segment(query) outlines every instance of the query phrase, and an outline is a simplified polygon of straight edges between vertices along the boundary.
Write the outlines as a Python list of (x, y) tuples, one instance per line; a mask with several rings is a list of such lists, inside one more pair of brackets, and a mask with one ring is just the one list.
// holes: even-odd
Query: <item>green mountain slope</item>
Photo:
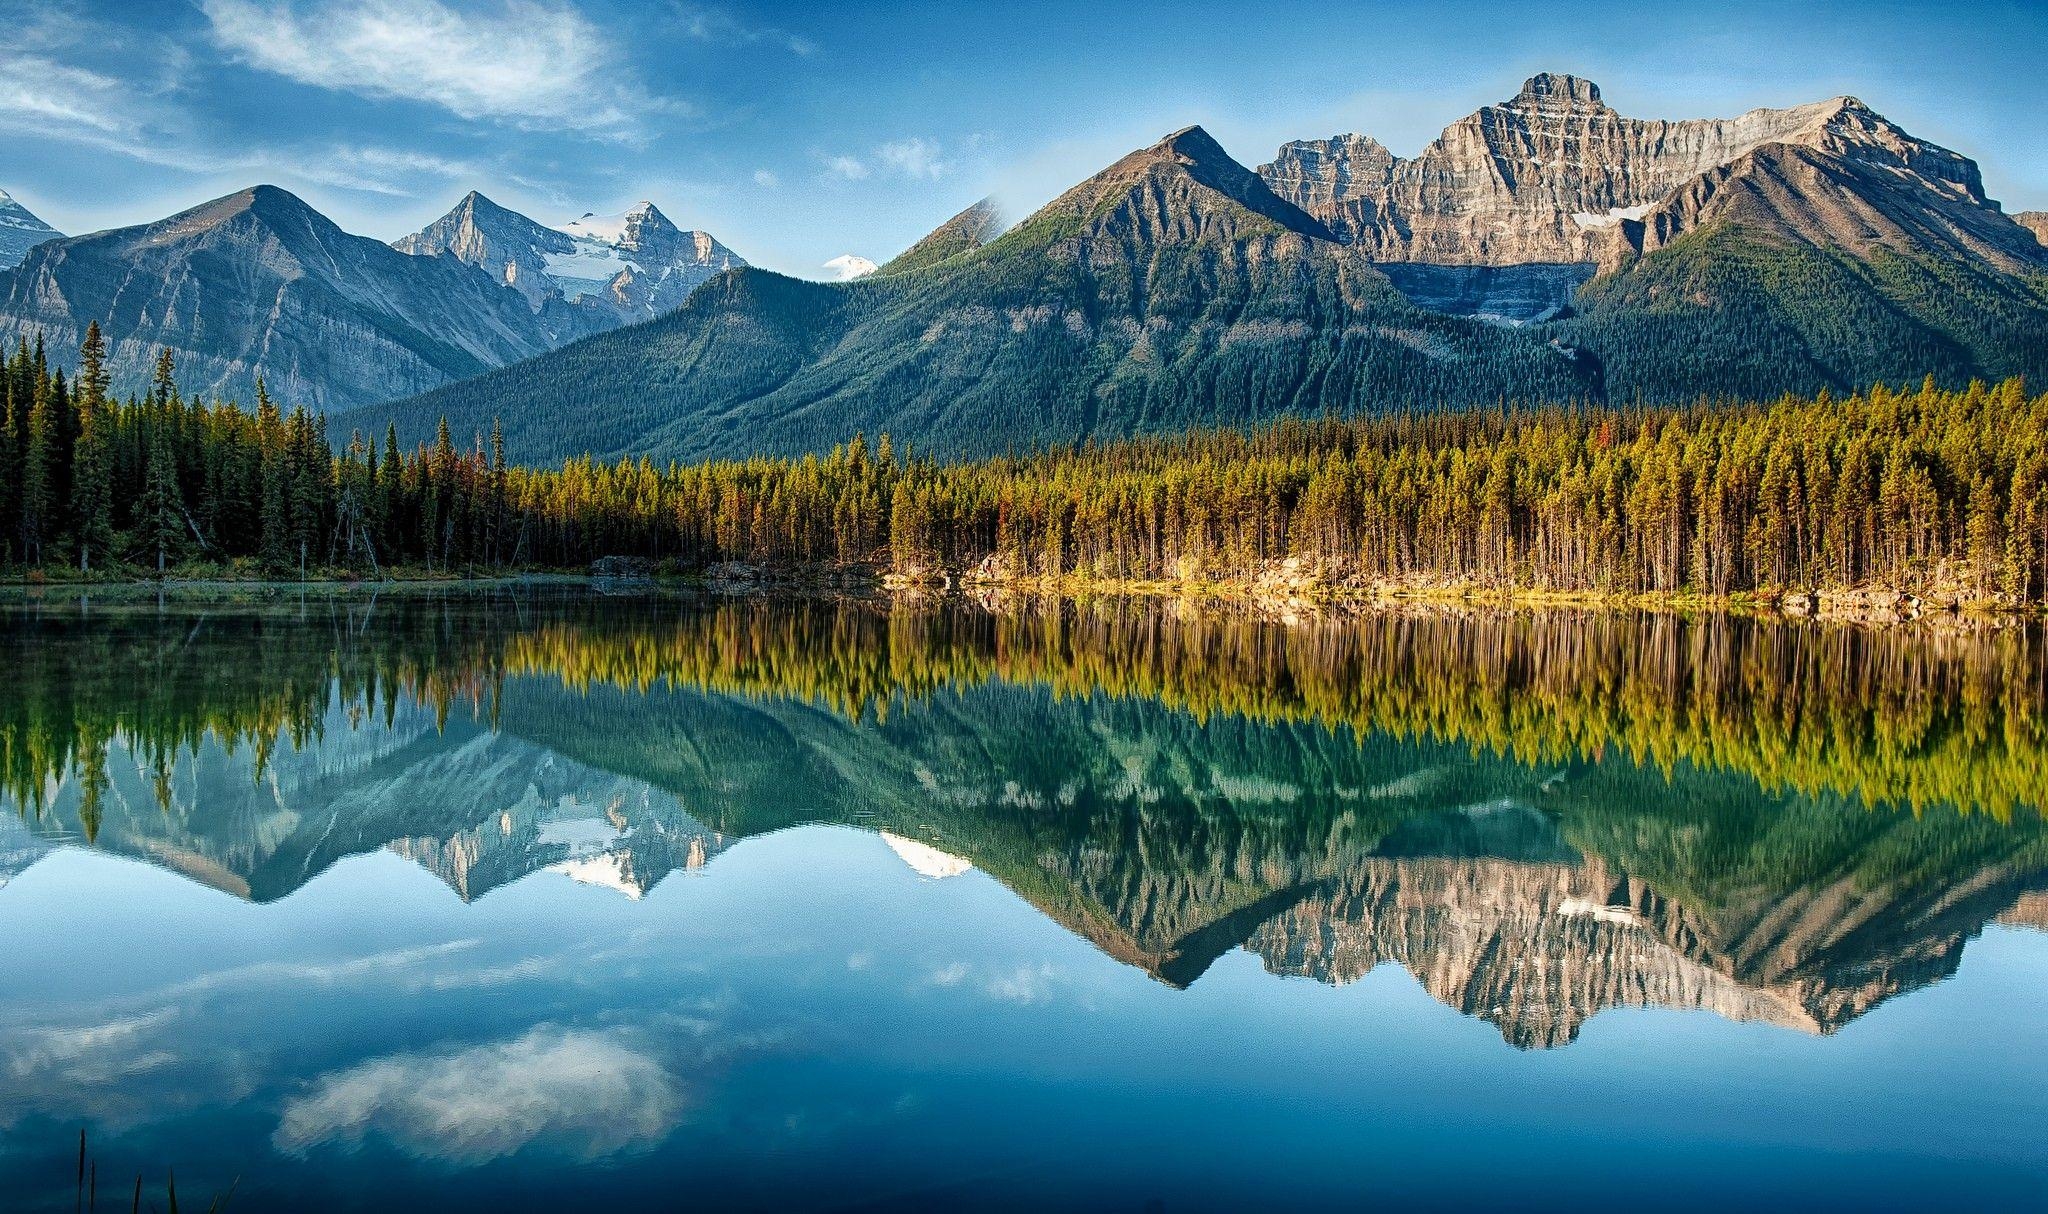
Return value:
[(1756, 225), (1721, 223), (1687, 235), (1590, 282), (1578, 292), (1579, 316), (1549, 327), (1600, 359), (1610, 401), (1681, 402), (1707, 394), (1766, 399), (1788, 391), (1848, 390), (1878, 382), (1911, 382), (1928, 374), (1945, 383), (2048, 375), (2048, 278), (2007, 275), (1973, 262), (1879, 249), (1862, 258), (1839, 249), (1795, 240)]
[(407, 441), (427, 438), (442, 415), (463, 435), (503, 418), (514, 458), (545, 461), (586, 452), (692, 458), (817, 450), (861, 432), (887, 431), (921, 449), (958, 456), (1198, 425), (1252, 423), (1291, 413), (1490, 402), (1510, 395), (1562, 399), (1597, 393), (1587, 362), (1550, 346), (1547, 336), (1424, 311), (1408, 303), (1369, 262), (1234, 161), (1194, 127), (1126, 157), (990, 244), (846, 285), (809, 284), (750, 269), (720, 276), (672, 315), (411, 400), (338, 418), (338, 427), (378, 430), (393, 416)]

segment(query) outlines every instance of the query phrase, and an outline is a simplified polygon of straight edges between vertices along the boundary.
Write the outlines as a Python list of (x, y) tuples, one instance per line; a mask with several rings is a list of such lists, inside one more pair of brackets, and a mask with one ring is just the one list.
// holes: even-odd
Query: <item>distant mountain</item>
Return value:
[(0, 189), (0, 271), (19, 265), (30, 249), (44, 241), (61, 238), (61, 234), (30, 212), (5, 191)]
[(693, 457), (816, 450), (860, 432), (888, 431), (924, 450), (963, 454), (1202, 424), (1241, 423), (1372, 402), (1460, 404), (1525, 394), (1560, 400), (1597, 393), (1588, 362), (1540, 335), (1428, 312), (1409, 303), (1367, 259), (1226, 154), (1204, 131), (1192, 127), (1127, 156), (988, 244), (986, 210), (971, 210), (880, 274), (845, 284), (808, 283), (752, 269), (723, 274), (655, 323), (582, 341), (556, 354), (348, 420), (375, 428), (394, 416), (406, 437), (429, 434), (444, 414), (463, 432), (501, 416), (515, 456), (540, 461), (585, 452)]
[(392, 243), (402, 253), (429, 256), (447, 252), (525, 294), (538, 312), (559, 304), (573, 305), (568, 326), (586, 333), (648, 319), (680, 304), (694, 288), (717, 273), (747, 264), (705, 232), (681, 230), (647, 202), (614, 217), (586, 214), (555, 229), (544, 226), (471, 191), (449, 213), (417, 233)]
[(2014, 220), (2033, 233), (2041, 244), (2048, 247), (2048, 212), (2031, 211), (2015, 213)]
[[(2034, 263), (2018, 226), (1987, 203), (1976, 165), (1963, 156), (1915, 138), (1850, 97), (1785, 109), (1759, 109), (1728, 120), (1661, 121), (1626, 118), (1606, 105), (1596, 84), (1575, 77), (1545, 73), (1529, 79), (1516, 97), (1458, 120), (1413, 160), (1396, 157), (1362, 134), (1286, 144), (1261, 173), (1275, 190), (1381, 261), (1500, 266), (1536, 263), (1613, 263), (1664, 244), (1719, 217), (1735, 215), (1811, 242), (1856, 249), (1881, 244), (1981, 258), (2009, 271)], [(1823, 167), (1840, 179), (1822, 180)]]
[(1718, 394), (1765, 395), (1934, 376), (1947, 381), (2048, 372), (2048, 256), (2032, 233), (1985, 196), (1978, 167), (1966, 157), (1914, 137), (1852, 97), (1781, 110), (1759, 109), (1729, 120), (1656, 121), (1625, 118), (1604, 104), (1598, 86), (1575, 77), (1545, 74), (1530, 79), (1515, 98), (1461, 119), (1411, 161), (1358, 134), (1288, 144), (1261, 172), (1276, 189), (1371, 255), (1413, 301), (1435, 309), (1525, 323), (1557, 320), (1557, 337), (1597, 356), (1609, 399), (1666, 401)]
[(844, 254), (826, 261), (821, 268), (825, 271), (827, 281), (850, 281), (876, 273), (879, 267), (870, 259), (853, 254)]
[(260, 376), (280, 401), (333, 411), (415, 393), (549, 350), (563, 337), (515, 291), (452, 257), (408, 257), (375, 240), (348, 234), (294, 195), (273, 186), (255, 186), (151, 224), (43, 243), (14, 270), (0, 272), (0, 342), (41, 333), (53, 351), (75, 351), (89, 322), (98, 321), (110, 340), (110, 366), (117, 392), (141, 388), (161, 347), (174, 351), (187, 390), (249, 401)]
[(465, 432), (502, 415), (519, 458), (544, 461), (582, 452), (690, 457), (799, 452), (883, 429), (923, 450), (955, 455), (1296, 414), (1446, 406), (1503, 399), (1668, 402), (1908, 381), (2048, 376), (2048, 250), (1986, 195), (1973, 161), (1913, 136), (1852, 97), (1716, 120), (1658, 121), (1622, 117), (1582, 78), (1542, 73), (1511, 99), (1462, 119), (1411, 160), (1360, 134), (1290, 144), (1254, 174), (1194, 127), (1123, 159), (1007, 232), (987, 202), (968, 209), (871, 276), (847, 285), (806, 284), (752, 271), (722, 277), (661, 323), (600, 339), (390, 408), (405, 433), (424, 438), (444, 413)]

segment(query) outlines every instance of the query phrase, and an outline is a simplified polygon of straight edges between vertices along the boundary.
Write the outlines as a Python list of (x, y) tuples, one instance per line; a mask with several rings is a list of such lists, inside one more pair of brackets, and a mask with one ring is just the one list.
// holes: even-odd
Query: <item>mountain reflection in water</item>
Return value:
[(742, 838), (812, 821), (883, 830), (977, 866), (1110, 955), (1184, 986), (1230, 948), (1250, 947), (1273, 972), (1342, 983), (1393, 960), (1446, 1004), (1493, 1022), (1516, 1045), (1560, 1046), (1604, 1006), (1694, 1007), (1821, 1032), (1953, 971), (1965, 941), (1994, 916), (2036, 916), (2048, 865), (2036, 804), (2047, 772), (2038, 629), (1940, 633), (1589, 614), (1382, 615), (1289, 628), (1130, 604), (1003, 611), (821, 600), (593, 599), (577, 593), (527, 591), (326, 598), (247, 609), (220, 602), (41, 604), (9, 611), (5, 666), (22, 673), (0, 721), (9, 802), (25, 828), (0, 845), (0, 873), (20, 872), (51, 843), (83, 838), (256, 902), (285, 897), (343, 857), (383, 847), (424, 866), (467, 900), (543, 869), (639, 896), (675, 869), (696, 869)]
[[(1686, 1009), (1828, 1035), (1892, 998), (1955, 974), (1966, 945), (1992, 921), (2048, 926), (2048, 837), (2040, 817), (2048, 752), (2040, 627), (1867, 629), (1730, 618), (1552, 612), (1396, 613), (1283, 625), (1125, 601), (1058, 607), (638, 596), (527, 588), (274, 598), (34, 599), (0, 607), (0, 666), (13, 674), (0, 710), (0, 886), (78, 849), (137, 859), (255, 904), (287, 899), (348, 858), (386, 852), (427, 870), (467, 903), (543, 871), (639, 899), (679, 871), (718, 876), (750, 839), (820, 824), (872, 832), (924, 881), (982, 872), (1076, 938), (1173, 988), (1189, 988), (1236, 949), (1273, 974), (1345, 986), (1392, 962), (1440, 1003), (1491, 1024), (1514, 1047), (1562, 1048), (1607, 1008)], [(690, 1103), (608, 1038), (548, 1022), (476, 1056), (435, 1055), (436, 1073), (519, 1066), (597, 1068), (627, 1087), (613, 1096), (658, 1114), (592, 1155), (653, 1148)], [(302, 1094), (270, 1141), (287, 1153), (369, 1132)], [(384, 1082), (372, 1069), (332, 1101)], [(1030, 996), (1028, 966), (1000, 980)], [(28, 1114), (0, 1097), (0, 1126)]]

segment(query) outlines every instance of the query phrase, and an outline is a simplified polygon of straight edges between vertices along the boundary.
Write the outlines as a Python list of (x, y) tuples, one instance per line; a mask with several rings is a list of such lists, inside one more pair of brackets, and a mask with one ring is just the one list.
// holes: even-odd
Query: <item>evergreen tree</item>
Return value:
[(105, 367), (106, 345), (96, 322), (90, 323), (82, 346), (80, 368), (75, 395), (77, 444), (72, 492), (73, 532), (80, 570), (90, 572), (95, 554), (107, 565), (111, 565), (114, 530), (112, 486), (115, 419), (106, 396), (111, 377)]

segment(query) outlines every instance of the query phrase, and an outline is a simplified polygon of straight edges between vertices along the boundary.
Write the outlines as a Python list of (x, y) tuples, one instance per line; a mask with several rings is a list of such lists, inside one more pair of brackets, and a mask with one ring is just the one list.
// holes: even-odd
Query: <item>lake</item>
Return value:
[(74, 1210), (82, 1152), (101, 1209), (166, 1208), (171, 1174), (185, 1210), (233, 1190), (232, 1209), (1092, 1208), (1160, 1211), (1312, 1206), (1579, 1208), (1620, 1191), (1663, 1208), (2038, 1209), (2048, 1197), (2048, 829), (2048, 641), (2038, 623), (1865, 626), (1710, 616), (1451, 609), (1277, 621), (1159, 602), (1009, 603), (705, 597), (568, 585), (362, 591), (46, 594), (0, 605), (0, 1207)]

